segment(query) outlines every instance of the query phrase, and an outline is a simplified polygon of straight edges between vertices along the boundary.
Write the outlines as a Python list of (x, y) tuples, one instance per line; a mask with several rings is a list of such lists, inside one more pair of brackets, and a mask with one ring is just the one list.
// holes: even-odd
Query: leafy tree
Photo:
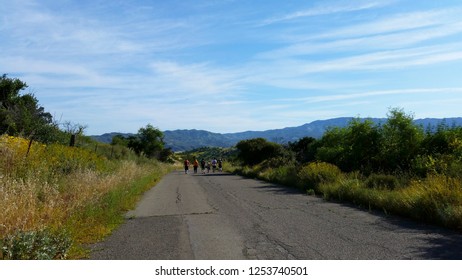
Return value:
[(171, 158), (173, 158), (174, 153), (171, 148), (165, 148), (161, 150), (158, 156), (158, 159), (163, 162), (168, 162), (172, 163), (175, 161)]
[(289, 149), (295, 153), (295, 157), (298, 162), (301, 163), (305, 163), (310, 162), (315, 160), (316, 151), (318, 147), (318, 142), (315, 138), (311, 137), (304, 137), (294, 142), (290, 142), (288, 145)]
[(458, 142), (462, 141), (462, 127), (450, 127), (444, 123), (440, 123), (433, 132), (433, 129), (428, 129), (425, 134), (424, 138), (422, 142), (422, 152), (427, 155), (433, 155), (431, 156), (440, 155), (446, 155), (456, 153), (458, 149)]
[(153, 127), (150, 123), (146, 127), (140, 128), (137, 134), (128, 138), (128, 147), (134, 150), (138, 154), (143, 154), (149, 158), (158, 158), (162, 150), (164, 149), (163, 134), (161, 131)]
[(345, 149), (344, 147), (345, 155), (345, 164), (346, 162), (345, 170), (348, 171), (359, 170), (368, 173), (377, 168), (376, 164), (379, 156), (379, 147), (382, 140), (379, 127), (370, 120), (366, 120), (362, 121), (358, 119), (353, 119), (346, 128)]
[(462, 127), (448, 127), (445, 123), (441, 123), (435, 128), (429, 128), (426, 132), (423, 140), (421, 144), (421, 150), (419, 155), (413, 162), (413, 172), (423, 177), (427, 176), (430, 173), (434, 174), (435, 173), (445, 174), (454, 177), (460, 177), (462, 173)]
[(320, 146), (317, 151), (316, 156), (318, 160), (334, 164), (341, 168), (344, 171), (349, 171), (358, 170), (364, 173), (369, 173), (373, 171), (384, 171), (391, 172), (400, 170), (407, 171), (411, 166), (412, 162), (419, 153), (424, 134), (422, 128), (414, 124), (412, 116), (408, 115), (401, 109), (391, 109), (389, 113), (387, 122), (382, 126), (376, 125), (370, 120), (361, 121), (358, 119), (353, 119), (348, 126), (341, 128), (336, 127), (328, 129), (320, 140)]
[(127, 147), (129, 142), (129, 140), (122, 135), (116, 135), (112, 138), (111, 145), (118, 145)]
[(262, 162), (267, 159), (279, 157), (283, 157), (285, 154), (284, 148), (280, 145), (275, 143), (269, 142), (263, 138), (254, 138), (256, 139), (243, 140), (237, 143), (236, 148), (238, 149), (238, 153), (237, 157), (246, 165), (254, 165)]
[(409, 170), (413, 159), (418, 155), (424, 137), (424, 133), (422, 128), (414, 124), (412, 115), (408, 115), (401, 109), (395, 108), (390, 110), (387, 122), (381, 127), (381, 132), (383, 139), (380, 149), (380, 161), (383, 168), (388, 171)]
[(53, 123), (52, 115), (46, 111), (43, 107), (39, 106), (38, 101), (32, 93), (27, 93), (22, 95), (19, 93), (27, 88), (27, 84), (18, 79), (8, 78), (6, 74), (3, 74), (0, 78), (0, 134), (6, 133), (10, 135), (21, 135), (30, 138), (34, 138), (48, 143), (50, 133), (59, 131), (57, 125)]
[(18, 79), (13, 79), (9, 78), (4, 73), (0, 79), (0, 134), (6, 133), (13, 134), (16, 130), (15, 116), (18, 112), (17, 104), (20, 97), (19, 92), (27, 88), (27, 84)]
[(3, 74), (0, 79), (0, 104), (3, 108), (7, 108), (13, 104), (14, 104), (15, 100), (15, 99), (19, 97), (19, 92), (24, 89), (27, 88), (27, 84), (18, 79), (14, 79), (8, 78), (6, 74)]
[(347, 128), (332, 127), (332, 128), (327, 129), (323, 136), (319, 142), (319, 148), (317, 149), (316, 156), (317, 160), (329, 163), (336, 165), (342, 169), (347, 165), (345, 158), (346, 156), (346, 143), (345, 139), (347, 138)]

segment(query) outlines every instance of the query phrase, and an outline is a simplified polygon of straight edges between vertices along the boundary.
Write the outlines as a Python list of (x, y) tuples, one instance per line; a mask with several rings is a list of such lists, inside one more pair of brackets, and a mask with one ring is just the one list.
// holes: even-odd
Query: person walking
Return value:
[(211, 163), (212, 164), (212, 168), (213, 172), (214, 173), (217, 167), (217, 160), (214, 158)]
[(219, 159), (218, 162), (218, 168), (221, 173), (223, 169), (223, 164), (222, 166), (223, 162), (222, 164), (222, 159)]
[(197, 174), (197, 172), (199, 164), (198, 160), (195, 158), (193, 164), (194, 174)]
[(200, 165), (201, 163), (201, 170), (202, 174), (205, 174), (206, 165), (206, 161), (203, 159), (202, 158)]
[(207, 173), (209, 173), (211, 168), (211, 162), (209, 162), (211, 161), (207, 162), (206, 169), (207, 167)]
[(185, 159), (184, 164), (185, 174), (188, 174), (189, 167), (190, 163), (188, 159)]

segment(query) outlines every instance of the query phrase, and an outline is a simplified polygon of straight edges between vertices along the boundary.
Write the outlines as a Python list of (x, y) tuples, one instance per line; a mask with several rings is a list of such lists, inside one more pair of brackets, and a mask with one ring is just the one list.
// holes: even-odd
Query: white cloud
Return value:
[(295, 72), (302, 74), (318, 73), (329, 72), (329, 73), (343, 71), (358, 71), (404, 69), (416, 66), (428, 65), (452, 61), (462, 60), (462, 54), (457, 47), (461, 45), (452, 45), (434, 46), (408, 49), (376, 52), (363, 54), (317, 62), (313, 62), (302, 60), (283, 60), (277, 63), (287, 63), (291, 65)]
[(363, 37), (369, 35), (384, 34), (431, 27), (455, 23), (460, 22), (458, 18), (461, 11), (461, 8), (455, 8), (448, 10), (446, 9), (404, 13), (392, 15), (388, 15), (377, 20), (355, 25), (344, 27), (313, 36), (310, 36), (310, 39), (323, 39), (336, 38), (334, 39), (347, 38)]
[(293, 20), (306, 17), (335, 14), (338, 13), (345, 13), (358, 11), (371, 9), (383, 7), (389, 5), (395, 1), (362, 1), (359, 3), (351, 3), (350, 1), (346, 1), (349, 3), (333, 3), (321, 6), (314, 7), (310, 9), (301, 10), (280, 16), (270, 18), (263, 21), (259, 26), (264, 26)]
[(163, 85), (163, 91), (165, 91), (190, 96), (198, 96), (222, 94), (228, 94), (238, 90), (238, 85), (234, 82), (235, 78), (233, 73), (218, 68), (214, 68), (206, 63), (197, 64), (181, 65), (180, 64), (172, 61), (158, 61), (150, 64), (150, 66), (153, 71), (153, 80), (160, 85)]
[(336, 102), (357, 99), (362, 99), (370, 97), (396, 95), (421, 94), (437, 94), (441, 93), (450, 94), (458, 94), (462, 93), (462, 87), (460, 88), (423, 88), (403, 89), (383, 90), (355, 93), (320, 95), (301, 98), (291, 99), (282, 99), (279, 101), (288, 102), (303, 102), (313, 104), (311, 103), (330, 102)]
[(462, 23), (453, 23), (445, 25), (439, 25), (435, 27), (400, 32), (389, 34), (381, 35), (365, 36), (356, 38), (340, 39), (329, 41), (323, 41), (311, 40), (300, 43), (291, 44), (286, 47), (268, 51), (257, 54), (256, 59), (278, 59), (288, 57), (314, 55), (321, 53), (355, 52), (377, 50), (389, 50), (412, 46), (423, 42), (446, 37), (462, 33)]

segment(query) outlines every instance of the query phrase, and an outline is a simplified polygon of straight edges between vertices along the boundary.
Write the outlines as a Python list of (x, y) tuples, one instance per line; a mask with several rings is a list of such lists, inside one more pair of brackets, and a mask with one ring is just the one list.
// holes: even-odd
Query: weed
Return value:
[(374, 189), (385, 189), (392, 190), (396, 189), (399, 185), (399, 181), (395, 176), (391, 175), (381, 174), (377, 174), (373, 173), (366, 179), (365, 183), (364, 183), (367, 188)]
[(323, 183), (332, 183), (337, 181), (341, 177), (341, 172), (339, 168), (334, 165), (328, 163), (320, 162), (312, 162), (301, 168), (301, 169), (298, 173), (298, 178), (304, 189), (316, 189)]
[(32, 260), (36, 259), (41, 260), (64, 259), (66, 258), (69, 249), (72, 243), (70, 236), (65, 232), (55, 232), (48, 229), (44, 229), (37, 231), (31, 231), (27, 232), (21, 231), (8, 235), (0, 242), (1, 244), (2, 258), (8, 260)]
[[(154, 182), (170, 170), (167, 166), (151, 160), (122, 160), (112, 161), (96, 155), (91, 151), (57, 145), (43, 145), (35, 142), (31, 145), (29, 153), (26, 157), (29, 142), (17, 137), (0, 136), (0, 197), (0, 240), (4, 239), (2, 247), (11, 248), (1, 254), (7, 258), (59, 258), (55, 256), (43, 255), (40, 247), (52, 247), (49, 242), (51, 234), (40, 230), (46, 228), (66, 230), (66, 234), (73, 242), (71, 249), (63, 257), (77, 258), (84, 255), (78, 248), (82, 242), (94, 242), (111, 231), (121, 220), (121, 213), (134, 206), (137, 197), (148, 187), (154, 186)], [(137, 184), (141, 184), (144, 188), (139, 188)], [(60, 233), (56, 231), (53, 236)], [(30, 250), (31, 245), (34, 249)]]

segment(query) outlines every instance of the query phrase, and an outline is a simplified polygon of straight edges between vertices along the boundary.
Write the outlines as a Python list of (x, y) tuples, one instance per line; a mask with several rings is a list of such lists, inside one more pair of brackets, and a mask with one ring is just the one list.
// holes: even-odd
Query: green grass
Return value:
[(137, 200), (145, 190), (153, 186), (165, 174), (174, 167), (141, 157), (118, 159), (110, 159), (103, 155), (87, 149), (68, 147), (56, 144), (46, 145), (34, 142), (28, 150), (30, 141), (18, 137), (0, 136), (0, 199), (0, 259), (41, 259), (82, 258), (86, 256), (85, 244), (98, 241), (109, 233), (123, 221), (123, 212), (134, 207)]
[(71, 234), (75, 241), (74, 245), (71, 249), (69, 258), (74, 259), (87, 258), (89, 253), (85, 245), (101, 241), (122, 223), (124, 222), (124, 213), (129, 210), (135, 208), (136, 204), (144, 192), (153, 187), (165, 174), (172, 169), (169, 167), (164, 167), (144, 176), (142, 176), (128, 184), (124, 184), (119, 186), (102, 196), (100, 200), (86, 206), (80, 211), (76, 212), (70, 218), (65, 227)]

